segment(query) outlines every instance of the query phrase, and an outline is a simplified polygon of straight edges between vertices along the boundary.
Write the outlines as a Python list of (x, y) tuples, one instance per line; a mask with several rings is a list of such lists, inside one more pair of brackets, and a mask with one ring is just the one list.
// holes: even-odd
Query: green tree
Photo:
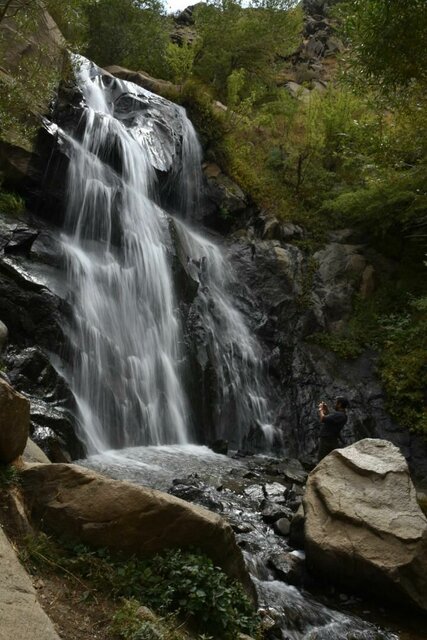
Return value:
[(350, 61), (355, 64), (365, 77), (371, 80), (384, 89), (406, 86), (415, 80), (425, 82), (427, 78), (427, 8), (425, 0), (355, 0), (344, 5), (340, 10), (341, 15), (350, 46)]
[(161, 76), (166, 68), (166, 52), (168, 41), (168, 21), (164, 12), (163, 3), (159, 0), (98, 0), (98, 2), (89, 5), (87, 10), (88, 22), (88, 43), (86, 55), (101, 66), (117, 64), (136, 69), (141, 69), (154, 75)]
[(272, 83), (277, 60), (293, 52), (299, 40), (302, 23), (302, 11), (293, 7), (294, 3), (290, 0), (254, 0), (247, 6), (242, 6), (242, 0), (211, 0), (198, 7), (196, 13), (196, 26), (199, 37), (198, 52), (195, 59), (195, 72), (201, 80), (212, 85), (223, 100), (227, 98), (228, 79), (233, 72), (244, 72), (246, 81), (241, 90), (241, 98), (246, 97), (256, 86), (267, 87)]

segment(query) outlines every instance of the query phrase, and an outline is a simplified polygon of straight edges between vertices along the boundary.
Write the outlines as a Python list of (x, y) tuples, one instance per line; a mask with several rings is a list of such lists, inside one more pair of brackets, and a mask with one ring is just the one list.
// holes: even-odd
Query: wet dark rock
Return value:
[(50, 462), (59, 463), (68, 463), (72, 462), (71, 457), (67, 450), (66, 442), (49, 427), (39, 427), (35, 425), (32, 425), (32, 438), (37, 445), (43, 452), (46, 455)]
[(277, 482), (272, 483), (268, 483), (263, 486), (265, 496), (269, 501), (283, 503), (285, 500), (285, 496), (286, 488), (284, 485)]
[(40, 232), (38, 231), (33, 231), (25, 227), (17, 227), (12, 233), (11, 237), (4, 246), (4, 252), (8, 254), (20, 254), (20, 253), (28, 255), (34, 242), (37, 238)]
[(24, 392), (28, 395), (35, 396), (46, 401), (70, 406), (74, 402), (72, 393), (65, 380), (52, 365), (46, 353), (39, 347), (28, 347), (20, 351), (12, 351), (7, 355), (6, 362), (8, 369), (8, 374), (12, 382), (17, 389)]
[(243, 477), (247, 479), (252, 479), (260, 477), (260, 474), (255, 472), (256, 471), (247, 471), (247, 472), (243, 474)]
[(253, 525), (247, 522), (238, 522), (232, 518), (228, 517), (228, 520), (230, 523), (234, 532), (237, 534), (244, 534), (252, 532), (254, 529)]
[(305, 518), (304, 511), (302, 503), (292, 518), (290, 527), (289, 538), (289, 544), (297, 549), (304, 549), (305, 543)]
[(210, 447), (214, 452), (218, 454), (227, 455), (228, 451), (228, 441), (223, 439), (219, 439), (211, 443)]
[(202, 485), (198, 486), (183, 484), (176, 484), (171, 488), (169, 489), (168, 493), (187, 501), (196, 503), (205, 507), (210, 510), (217, 512), (223, 512), (223, 506), (220, 500), (215, 496), (215, 490), (206, 487)]
[[(76, 433), (75, 420), (72, 414), (69, 410), (59, 406), (54, 406), (40, 399), (31, 398), (30, 418), (31, 424), (30, 430), (32, 438), (53, 462), (76, 460), (85, 457), (85, 452), (84, 448)], [(53, 451), (60, 451), (65, 460), (58, 460)]]
[(289, 509), (293, 512), (296, 512), (299, 508), (302, 502), (302, 497), (299, 497), (292, 500), (287, 500), (287, 505)]
[(296, 552), (292, 552), (288, 553), (284, 552), (282, 553), (274, 554), (268, 558), (268, 564), (272, 569), (277, 579), (287, 582), (289, 584), (300, 586), (304, 584), (305, 576), (305, 562), (303, 557)]
[(284, 517), (274, 522), (273, 527), (276, 533), (280, 535), (286, 536), (289, 535), (290, 529), (290, 521), (288, 518)]
[(63, 331), (64, 317), (67, 307), (63, 300), (50, 291), (42, 281), (31, 275), (25, 266), (8, 256), (0, 259), (0, 314), (9, 329), (11, 341), (21, 346), (29, 346), (36, 343), (49, 349), (55, 349), (59, 350), (66, 341)]
[(263, 521), (268, 524), (272, 524), (281, 518), (283, 518), (290, 514), (287, 508), (279, 506), (277, 503), (273, 503), (265, 502), (262, 508), (261, 514)]
[(264, 491), (262, 485), (252, 485), (245, 488), (243, 493), (248, 497), (249, 497), (252, 502), (260, 507), (265, 497)]
[(283, 475), (287, 479), (295, 482), (301, 484), (305, 483), (308, 475), (301, 463), (298, 459), (294, 458), (282, 462), (276, 467), (276, 471), (278, 475)]
[(15, 348), (8, 351), (5, 358), (9, 378), (15, 387), (30, 399), (30, 405), (31, 433), (37, 443), (53, 462), (68, 462), (73, 459), (83, 458), (85, 451), (76, 433), (76, 421), (74, 416), (76, 412), (74, 397), (67, 383), (61, 374), (54, 368), (45, 352), (39, 347), (28, 347), (20, 351)]

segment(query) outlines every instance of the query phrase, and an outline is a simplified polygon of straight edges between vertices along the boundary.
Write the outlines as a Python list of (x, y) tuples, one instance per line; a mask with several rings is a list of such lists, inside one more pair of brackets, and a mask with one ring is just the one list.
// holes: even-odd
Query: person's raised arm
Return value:
[(318, 408), (319, 414), (319, 418), (321, 422), (323, 422), (325, 418), (329, 413), (329, 411), (328, 407), (326, 403), (322, 401), (322, 403), (321, 401)]

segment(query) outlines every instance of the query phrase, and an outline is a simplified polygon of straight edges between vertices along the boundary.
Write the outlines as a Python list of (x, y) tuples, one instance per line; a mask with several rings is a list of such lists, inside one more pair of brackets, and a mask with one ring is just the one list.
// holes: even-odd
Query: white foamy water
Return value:
[[(74, 317), (70, 338), (76, 353), (70, 381), (79, 409), (82, 438), (89, 453), (141, 445), (182, 444), (194, 441), (194, 419), (188, 398), (186, 381), (194, 374), (190, 369), (173, 273), (174, 234), (178, 235), (183, 260), (198, 286), (196, 304), (201, 317), (210, 360), (213, 364), (217, 381), (214, 414), (214, 437), (230, 437), (237, 446), (253, 426), (263, 428), (268, 439), (273, 436), (263, 384), (262, 351), (248, 330), (228, 291), (233, 279), (232, 271), (219, 247), (177, 220), (171, 236), (171, 218), (156, 202), (157, 178), (153, 167), (172, 166), (181, 218), (191, 218), (198, 206), (202, 182), (201, 169), (201, 150), (194, 130), (183, 109), (155, 96), (131, 83), (102, 76), (99, 69), (84, 59), (76, 57), (77, 78), (85, 101), (83, 114), (76, 132), (71, 136), (62, 132), (70, 151), (66, 229), (63, 238)], [(168, 119), (174, 127), (167, 132), (172, 145), (158, 143), (164, 127), (159, 116), (162, 107), (168, 110)], [(180, 157), (174, 157), (173, 145), (179, 150)]]

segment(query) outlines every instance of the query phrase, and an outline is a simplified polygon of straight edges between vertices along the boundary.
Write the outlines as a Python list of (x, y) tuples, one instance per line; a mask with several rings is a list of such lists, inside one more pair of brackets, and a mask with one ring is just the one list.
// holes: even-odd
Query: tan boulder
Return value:
[(25, 449), (23, 453), (23, 459), (24, 463), (50, 463), (49, 459), (39, 446), (29, 438), (28, 438)]
[(113, 65), (105, 67), (105, 71), (120, 79), (128, 81), (142, 87), (147, 90), (165, 97), (177, 95), (180, 90), (180, 86), (176, 85), (169, 81), (154, 78), (150, 76), (143, 71), (133, 71), (117, 65)]
[(309, 567), (326, 575), (332, 580), (357, 589), (383, 595), (403, 604), (411, 604), (427, 612), (427, 521), (417, 502), (415, 489), (410, 478), (406, 462), (398, 448), (386, 440), (366, 439), (343, 449), (336, 450), (323, 459), (309, 476), (304, 502), (305, 514), (305, 546)]
[(41, 520), (49, 530), (96, 547), (106, 547), (113, 550), (120, 550), (130, 554), (152, 554), (167, 548), (198, 548), (208, 556), (231, 577), (240, 581), (250, 595), (254, 595), (253, 586), (246, 569), (240, 549), (237, 545), (231, 527), (221, 517), (202, 508), (161, 492), (129, 483), (110, 479), (77, 465), (56, 464), (30, 466), (22, 471), (22, 486), (28, 507), (34, 519)]
[(16, 391), (4, 380), (0, 378), (0, 463), (7, 464), (13, 461), (22, 454), (25, 448), (29, 432), (30, 416), (30, 406), (29, 402), (26, 398)]
[(29, 577), (20, 563), (12, 547), (5, 534), (0, 526), (0, 640), (60, 640), (51, 621), (38, 602), (35, 590)]

